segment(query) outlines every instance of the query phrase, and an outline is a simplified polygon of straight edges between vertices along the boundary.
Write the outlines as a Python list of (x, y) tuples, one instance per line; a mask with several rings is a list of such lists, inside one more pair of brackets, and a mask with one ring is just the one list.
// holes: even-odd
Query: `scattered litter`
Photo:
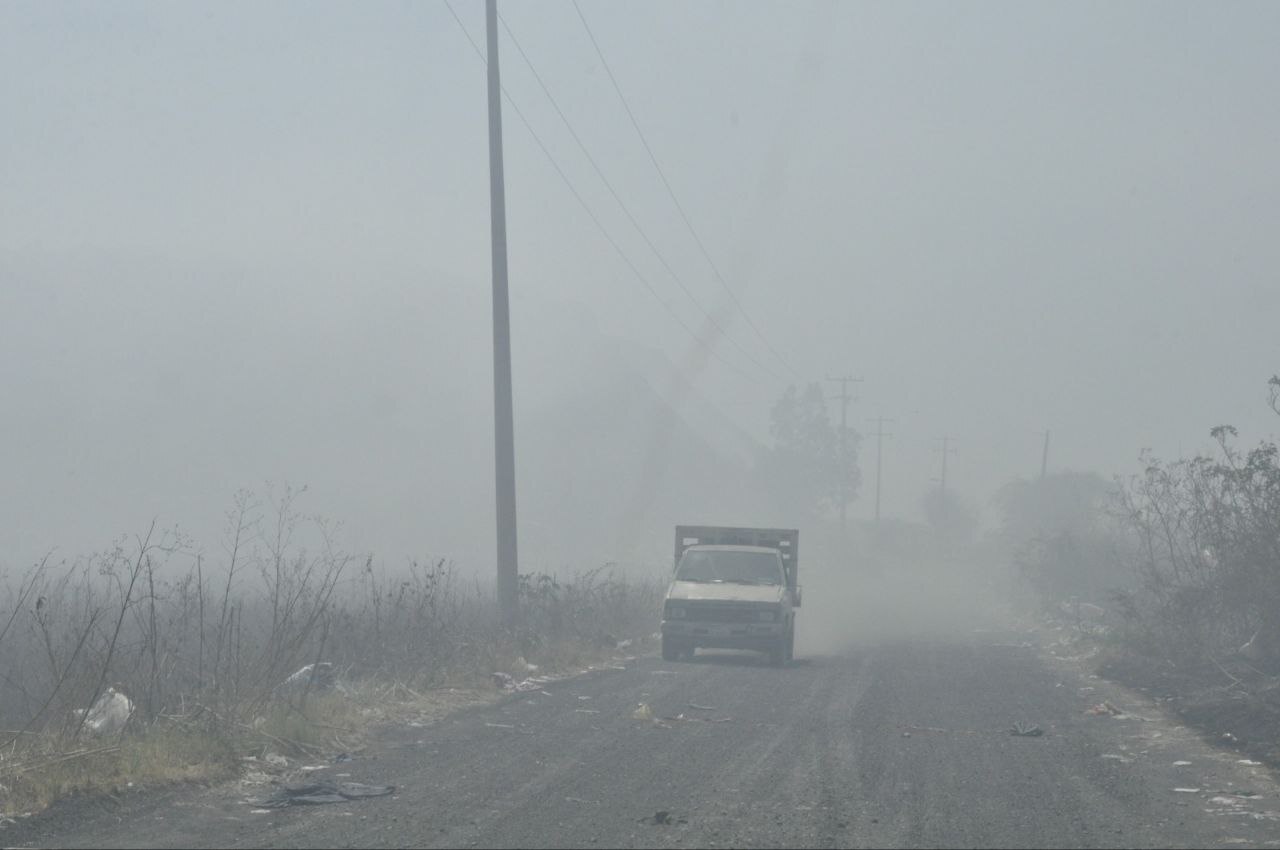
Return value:
[(1122, 712), (1108, 701), (1104, 701), (1089, 708), (1084, 711), (1085, 714), (1093, 716), (1117, 716), (1122, 715)]
[(650, 671), (652, 675), (677, 675), (679, 671), (658, 669), (656, 670)]
[(1110, 760), (1114, 760), (1124, 764), (1128, 764), (1133, 762), (1133, 759), (1119, 754), (1107, 753), (1101, 755), (1100, 758)]
[(347, 763), (353, 761), (353, 757), (349, 754), (344, 752), (333, 757), (331, 761), (334, 764)]
[(1171, 790), (1178, 793), (1198, 793), (1202, 790), (1200, 788), (1176, 787)]
[(275, 753), (267, 753), (263, 760), (269, 765), (276, 767), (288, 767), (288, 760), (285, 756)]
[(904, 738), (908, 738), (912, 737), (910, 732), (903, 731), (902, 736)]
[(1238, 743), (1238, 738), (1233, 734), (1229, 732), (1226, 732), (1222, 734), (1221, 738), (1226, 741), (1233, 743)]
[(625, 639), (617, 643), (615, 647), (619, 651), (627, 649), (633, 645), (633, 641), (630, 639)]
[(298, 769), (304, 773), (308, 773), (328, 769), (329, 765), (309, 765), (307, 766), (302, 766)]
[(498, 728), (513, 729), (516, 727), (512, 724), (496, 723), (490, 722), (486, 722), (484, 726), (491, 728)]
[(1180, 760), (1173, 762), (1173, 766), (1191, 766), (1192, 762), (1184, 760)]
[(922, 732), (943, 733), (950, 731), (946, 729), (937, 727), (921, 726), (912, 725), (906, 728), (912, 731)]
[(600, 714), (600, 710), (584, 709), (575, 709), (574, 713), (593, 714)]
[(73, 710), (74, 717), (84, 717), (83, 726), (96, 735), (111, 735), (121, 732), (133, 714), (135, 704), (127, 697), (113, 686), (107, 688), (98, 698), (88, 710), (82, 709)]
[(714, 711), (717, 709), (712, 706), (708, 706), (700, 705), (693, 703), (689, 703), (688, 708), (698, 711)]
[(266, 808), (281, 808), (293, 805), (318, 805), (392, 794), (396, 786), (380, 786), (349, 782), (337, 783), (320, 782), (284, 786), (268, 797), (247, 800), (251, 804)]
[(1241, 759), (1236, 762), (1239, 764), (1249, 766), (1260, 766), (1263, 764), (1261, 762), (1248, 759)]
[(637, 707), (632, 713), (632, 719), (644, 721), (649, 721), (654, 719), (652, 710), (647, 703), (639, 703)]
[(1234, 845), (1240, 845), (1253, 843), (1251, 839), (1243, 838), (1237, 838), (1229, 837), (1227, 838), (1218, 839), (1220, 843)]
[(584, 695), (580, 695), (576, 697), (578, 700), (583, 701), (591, 700), (593, 698), (590, 696)]
[(707, 718), (692, 716), (688, 716), (683, 713), (673, 716), (666, 716), (660, 719), (670, 722), (700, 722), (719, 723), (732, 722), (733, 718), (729, 717), (717, 718)]
[(516, 660), (516, 667), (520, 669), (521, 671), (529, 673), (536, 673), (540, 668), (536, 665), (528, 663), (523, 657), (518, 657)]
[(1010, 734), (1019, 737), (1041, 737), (1044, 733), (1043, 729), (1037, 725), (1028, 725), (1018, 722), (1009, 730)]
[(273, 813), (273, 809), (253, 809), (249, 812), (252, 814), (268, 814)]
[(664, 825), (683, 824), (687, 823), (687, 819), (682, 817), (675, 819), (669, 811), (660, 810), (650, 817), (641, 818), (638, 822), (642, 823), (656, 825)]
[(553, 696), (550, 692), (543, 690), (539, 692), (541, 693), (541, 695), (548, 697), (549, 697)]
[(287, 678), (276, 689), (278, 695), (297, 693), (306, 691), (323, 692), (333, 689), (336, 683), (332, 662), (317, 662), (319, 663), (305, 665)]
[(493, 672), (490, 677), (498, 689), (519, 693), (537, 691), (545, 693), (544, 687), (571, 677), (567, 676), (554, 677), (550, 676), (534, 676), (518, 681), (512, 675), (502, 672)]
[(578, 798), (574, 797), (565, 797), (566, 802), (593, 805), (598, 805), (598, 801), (592, 801)]

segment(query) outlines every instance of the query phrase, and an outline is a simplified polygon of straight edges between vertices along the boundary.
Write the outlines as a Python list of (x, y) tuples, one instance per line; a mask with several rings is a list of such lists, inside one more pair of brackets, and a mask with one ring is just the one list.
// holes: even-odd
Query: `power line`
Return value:
[[(639, 270), (582, 197), (531, 125), (527, 118), (506, 89), (502, 87), (503, 94), (555, 171), (592, 221), (640, 283), (664, 308), (669, 315), (689, 334), (696, 344), (749, 382), (754, 382), (753, 378), (738, 366), (723, 358), (698, 335), (661, 296)], [(474, 40), (449, 0), (443, 1), (480, 60), (487, 65), (484, 54)]]
[(577, 1), (573, 0), (573, 5), (604, 68), (648, 156), (679, 215), (720, 284), (754, 332), (784, 367), (798, 379), (800, 375), (769, 341), (747, 312), (721, 273), (680, 202), (645, 136), (620, 87), (598, 42)]
[(504, 18), (499, 14), (499, 19), (511, 40), (564, 125), (603, 184), (647, 246), (676, 284), (720, 335), (756, 366), (766, 373), (779, 380), (786, 380), (783, 376), (764, 364), (739, 344), (699, 301), (660, 251), (606, 176), (569, 120)]

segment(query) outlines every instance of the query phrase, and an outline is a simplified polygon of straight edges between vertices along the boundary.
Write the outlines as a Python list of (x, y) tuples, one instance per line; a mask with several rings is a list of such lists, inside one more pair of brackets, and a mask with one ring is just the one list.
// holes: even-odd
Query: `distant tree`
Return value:
[(1114, 551), (1117, 545), (1110, 510), (1116, 496), (1116, 485), (1093, 473), (1061, 472), (1036, 480), (1016, 480), (1002, 487), (995, 500), (1003, 512), (1002, 531), (1012, 548), (1015, 565), (1041, 596), (1050, 603), (1073, 598), (1108, 603), (1108, 593), (1117, 585)]
[(978, 528), (978, 518), (974, 509), (958, 496), (954, 490), (946, 490), (936, 489), (929, 492), (922, 500), (922, 507), (927, 523), (932, 527), (939, 538), (948, 543), (971, 543)]
[(996, 495), (996, 501), (1003, 513), (1002, 530), (1015, 541), (1024, 541), (1039, 537), (1067, 532), (1084, 533), (1094, 527), (1115, 493), (1115, 484), (1094, 473), (1061, 472), (1036, 480), (1020, 479), (1005, 485)]
[(790, 385), (772, 408), (770, 430), (773, 442), (761, 459), (759, 467), (768, 489), (799, 514), (817, 516), (838, 511), (842, 495), (852, 503), (862, 481), (857, 459), (860, 436), (852, 427), (841, 433), (841, 428), (831, 422), (825, 396), (819, 383), (810, 383), (802, 389)]

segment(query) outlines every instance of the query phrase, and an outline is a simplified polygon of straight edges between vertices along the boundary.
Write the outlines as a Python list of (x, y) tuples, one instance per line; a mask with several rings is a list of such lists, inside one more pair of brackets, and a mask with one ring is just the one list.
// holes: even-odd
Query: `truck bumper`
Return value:
[(783, 636), (783, 625), (779, 623), (751, 623), (745, 624), (707, 623), (663, 620), (660, 631), (664, 637), (678, 641), (692, 647), (757, 650), (766, 651), (774, 646)]

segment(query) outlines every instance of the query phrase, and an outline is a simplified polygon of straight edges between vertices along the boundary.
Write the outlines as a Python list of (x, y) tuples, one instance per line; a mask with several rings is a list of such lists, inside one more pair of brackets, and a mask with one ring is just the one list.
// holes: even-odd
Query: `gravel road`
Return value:
[[(1280, 789), (1270, 772), (1206, 743), (1162, 716), (1151, 700), (1042, 657), (1021, 635), (988, 633), (957, 642), (906, 640), (772, 669), (749, 655), (710, 654), (682, 664), (642, 659), (452, 717), (430, 727), (389, 730), (367, 757), (320, 773), (349, 773), (352, 781), (397, 785), (395, 796), (256, 814), (238, 792), (187, 789), (135, 795), (113, 802), (72, 802), (0, 832), (5, 846), (270, 847), (354, 846), (605, 847), (619, 846), (826, 847), (1129, 847), (1280, 846)], [(1126, 713), (1120, 718), (1085, 713), (1105, 699)], [(1023, 738), (1008, 733), (1014, 724), (1038, 725), (1044, 735)], [(654, 720), (634, 718), (640, 703), (650, 706)]]

